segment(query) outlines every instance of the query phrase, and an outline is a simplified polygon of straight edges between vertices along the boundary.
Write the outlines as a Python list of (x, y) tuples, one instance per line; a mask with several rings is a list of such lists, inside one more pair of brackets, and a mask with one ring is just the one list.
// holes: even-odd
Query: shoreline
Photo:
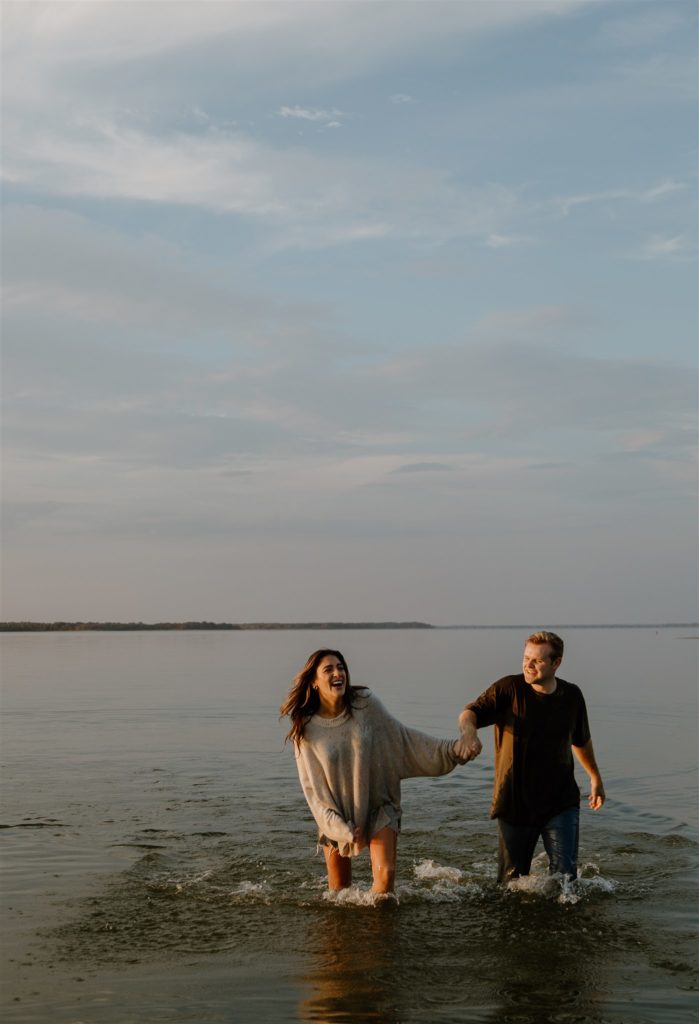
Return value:
[[(27, 632), (130, 631), (253, 631), (302, 630), (395, 630), (399, 629), (416, 630), (535, 630), (542, 627), (536, 624), (477, 624), (437, 625), (416, 621), (344, 622), (302, 622), (296, 623), (268, 622), (234, 623), (199, 621), (145, 623), (141, 622), (94, 622), (72, 621), (36, 622), (30, 621), (0, 622), (0, 632), (11, 633)], [(679, 629), (694, 630), (699, 629), (699, 623), (685, 622), (658, 623), (554, 624), (547, 627), (559, 630), (584, 629)]]

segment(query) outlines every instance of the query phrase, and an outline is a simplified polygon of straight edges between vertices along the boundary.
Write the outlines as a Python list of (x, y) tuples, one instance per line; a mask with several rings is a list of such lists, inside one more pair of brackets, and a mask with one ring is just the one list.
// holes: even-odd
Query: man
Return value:
[(495, 777), (491, 816), (499, 821), (498, 881), (503, 882), (529, 873), (535, 847), (540, 835), (549, 859), (549, 871), (575, 879), (577, 872), (580, 791), (574, 779), (573, 753), (590, 778), (589, 805), (595, 812), (603, 806), (605, 793), (592, 745), (584, 698), (578, 687), (555, 676), (563, 657), (564, 641), (554, 633), (543, 631), (532, 634), (525, 643), (522, 674), (506, 676), (493, 684), (463, 710), (459, 719), (461, 735), (457, 752), (465, 762), (480, 754), (481, 746), (476, 730), (491, 725), (495, 726)]

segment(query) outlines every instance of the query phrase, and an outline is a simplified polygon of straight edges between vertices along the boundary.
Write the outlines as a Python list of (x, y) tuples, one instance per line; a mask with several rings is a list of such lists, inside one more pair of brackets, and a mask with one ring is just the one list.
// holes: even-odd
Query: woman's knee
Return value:
[(374, 891), (381, 892), (390, 892), (394, 889), (397, 843), (397, 835), (393, 829), (386, 827), (370, 839), (370, 853), (372, 866), (373, 884)]

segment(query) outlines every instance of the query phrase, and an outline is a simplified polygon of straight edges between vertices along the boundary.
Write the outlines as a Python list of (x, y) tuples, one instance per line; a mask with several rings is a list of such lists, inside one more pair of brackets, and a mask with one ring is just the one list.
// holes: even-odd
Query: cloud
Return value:
[(518, 235), (506, 235), (495, 233), (491, 233), (485, 240), (485, 245), (489, 248), (493, 249), (510, 248), (531, 244), (533, 240), (530, 236)]
[(661, 101), (673, 98), (687, 101), (694, 104), (696, 100), (697, 70), (696, 58), (672, 53), (651, 54), (646, 60), (623, 63), (614, 69), (614, 77), (617, 83), (620, 97), (636, 97), (636, 102), (640, 102), (643, 98)]
[(516, 191), (497, 184), (474, 187), (457, 186), (441, 169), (408, 166), (393, 159), (347, 159), (309, 154), (300, 149), (277, 150), (238, 133), (194, 135), (178, 133), (162, 138), (112, 122), (93, 120), (59, 136), (25, 124), (8, 124), (6, 131), (5, 180), (55, 196), (84, 197), (194, 206), (250, 218), (273, 232), (278, 244), (307, 247), (339, 244), (374, 237), (412, 238), (438, 241), (453, 237), (499, 234), (518, 209)]
[(482, 343), (494, 340), (512, 342), (518, 340), (541, 342), (542, 338), (554, 342), (560, 347), (562, 337), (580, 333), (582, 329), (589, 328), (595, 319), (591, 313), (566, 304), (553, 304), (520, 308), (498, 310), (487, 314), (480, 319), (473, 329), (472, 336)]
[(193, 331), (243, 332), (255, 323), (259, 341), (274, 334), (275, 326), (295, 321), (289, 307), (264, 296), (238, 292), (224, 274), (218, 274), (209, 267), (198, 269), (179, 246), (142, 233), (133, 237), (99, 226), (76, 214), (32, 206), (13, 206), (3, 216), (3, 304), (5, 316), (60, 318), (82, 323), (162, 332), (167, 329), (170, 339), (191, 337)]
[(558, 210), (562, 216), (567, 217), (576, 207), (600, 203), (606, 203), (618, 201), (626, 202), (647, 203), (686, 190), (686, 184), (669, 179), (644, 189), (618, 188), (574, 195), (566, 197), (560, 197), (553, 200), (553, 204)]
[[(367, 74), (386, 61), (411, 56), (429, 46), (463, 42), (521, 24), (561, 18), (573, 13), (581, 4), (567, 0), (554, 0), (546, 5), (524, 0), (501, 0), (496, 4), (435, 2), (428, 5), (413, 5), (408, 18), (400, 5), (378, 3), (370, 8), (371, 31), (367, 31), (367, 11), (353, 4), (319, 4), (314, 2), (230, 3), (191, 4), (162, 2), (135, 6), (118, 1), (98, 3), (6, 3), (3, 8), (5, 63), (11, 101), (27, 103), (56, 98), (56, 84), (80, 97), (87, 80), (92, 81), (94, 98), (113, 88), (112, 71), (120, 76), (122, 89), (127, 90), (129, 77), (135, 77), (134, 96), (144, 89), (160, 94), (157, 83), (166, 80), (169, 94), (176, 97), (191, 87), (181, 76), (183, 58), (204, 87), (204, 76), (219, 83), (223, 73), (234, 86), (256, 92), (277, 89), (280, 80), (313, 83), (340, 81)], [(124, 68), (142, 70), (147, 62), (149, 74), (124, 75)], [(197, 74), (201, 66), (206, 68), (207, 76)], [(178, 89), (174, 67), (180, 72)], [(263, 62), (267, 73), (258, 73)]]
[[(473, 327), (461, 345), (429, 344), (404, 351), (399, 359), (383, 356), (369, 361), (312, 309), (289, 306), (268, 317), (250, 305), (235, 323), (235, 296), (225, 296), (219, 311), (209, 311), (197, 327), (197, 350), (179, 350), (176, 340), (151, 340), (139, 330), (138, 314), (148, 326), (153, 321), (147, 304), (123, 323), (99, 324), (99, 330), (69, 310), (51, 310), (43, 320), (24, 307), (6, 321), (6, 443), (28, 455), (44, 452), (119, 461), (123, 464), (238, 469), (242, 458), (355, 458), (368, 450), (388, 459), (387, 471), (428, 472), (452, 465), (450, 456), (469, 454), (554, 461), (567, 453), (574, 437), (576, 449), (613, 449), (621, 432), (674, 432), (676, 450), (689, 435), (696, 394), (684, 369), (649, 362), (596, 357), (565, 351), (559, 339), (595, 329), (589, 314), (558, 306), (494, 312)], [(115, 272), (114, 299), (103, 281), (100, 295), (109, 310), (129, 303)], [(207, 292), (194, 277), (187, 290), (191, 300), (207, 305)], [(176, 292), (186, 292), (186, 282), (175, 279), (172, 284), (176, 322)], [(229, 337), (219, 334), (226, 319), (230, 321)], [(43, 268), (45, 287), (49, 285), (47, 266)], [(164, 290), (157, 301), (166, 306)]]
[[(5, 4), (3, 173), (6, 184), (59, 201), (95, 200), (186, 206), (244, 218), (262, 227), (269, 249), (314, 248), (390, 238), (440, 244), (449, 238), (515, 238), (511, 217), (518, 207), (517, 190), (496, 184), (455, 180), (438, 165), (418, 167), (396, 158), (314, 155), (298, 143), (296, 148), (265, 143), (254, 118), (267, 109), (271, 93), (279, 117), (328, 129), (339, 128), (346, 115), (336, 105), (318, 106), (302, 102), (277, 106), (280, 89), (303, 97), (309, 89), (359, 78), (427, 47), (453, 45), (521, 24), (568, 16), (578, 5), (567, 0), (545, 4), (503, 1), (496, 4), (450, 4), (413, 5), (408, 19), (398, 4), (372, 5), (371, 32), (367, 33), (365, 12), (352, 4), (206, 4), (200, 12), (182, 3), (120, 4)], [(223, 96), (245, 97), (246, 118), (239, 116), (241, 103), (222, 105)], [(394, 93), (395, 102), (406, 102), (407, 93)], [(183, 110), (191, 123), (183, 128)]]
[(639, 247), (628, 254), (629, 258), (642, 261), (651, 261), (681, 259), (696, 259), (696, 251), (687, 238), (681, 235), (671, 237), (654, 235), (643, 242)]
[(390, 98), (391, 103), (398, 105), (405, 105), (414, 103), (415, 101), (412, 96), (402, 93), (395, 93)]
[(628, 16), (609, 18), (602, 23), (597, 33), (597, 42), (601, 45), (624, 49), (640, 48), (653, 45), (678, 29), (689, 28), (689, 22), (679, 5), (669, 5), (652, 5), (649, 10), (644, 10), (639, 13), (638, 9)]
[(290, 118), (322, 123), (327, 127), (337, 127), (341, 126), (341, 122), (337, 121), (337, 117), (347, 117), (348, 115), (337, 109), (325, 110), (310, 108), (282, 106), (277, 112), (278, 116), (286, 119)]
[(453, 472), (454, 466), (441, 462), (418, 462), (414, 463), (406, 463), (393, 470), (392, 473), (398, 474), (411, 473)]
[(659, 184), (641, 192), (640, 197), (643, 201), (651, 201), (662, 196), (678, 192), (685, 191), (687, 186), (683, 183), (670, 180), (661, 181)]

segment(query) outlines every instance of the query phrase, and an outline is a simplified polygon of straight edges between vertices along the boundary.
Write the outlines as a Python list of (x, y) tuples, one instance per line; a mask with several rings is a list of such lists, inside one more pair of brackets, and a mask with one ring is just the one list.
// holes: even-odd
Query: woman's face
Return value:
[(345, 693), (347, 683), (345, 667), (342, 661), (334, 655), (324, 656), (317, 666), (314, 685), (317, 689), (321, 704), (325, 707), (333, 707), (340, 704)]

